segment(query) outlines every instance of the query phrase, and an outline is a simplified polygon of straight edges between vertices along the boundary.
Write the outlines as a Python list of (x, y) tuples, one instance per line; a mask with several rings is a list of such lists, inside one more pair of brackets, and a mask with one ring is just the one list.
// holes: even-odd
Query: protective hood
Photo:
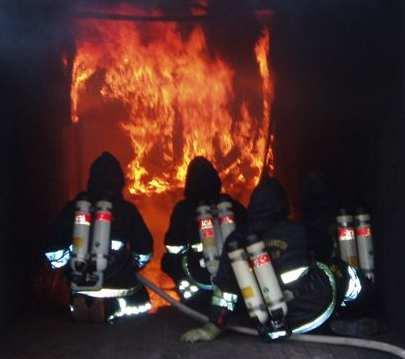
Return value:
[(189, 164), (187, 171), (184, 195), (188, 199), (194, 202), (207, 201), (218, 201), (219, 195), (221, 191), (222, 184), (220, 179), (218, 173), (210, 162), (205, 158), (201, 156), (196, 156)]
[(274, 178), (264, 177), (259, 183), (252, 193), (250, 199), (248, 207), (248, 216), (249, 230), (256, 233), (261, 233), (271, 228), (271, 226), (280, 221), (286, 220), (288, 218), (289, 210), (289, 205), (286, 192), (278, 180)]
[(99, 199), (102, 197), (106, 197), (112, 199), (117, 198), (122, 196), (122, 191), (125, 184), (125, 180), (123, 171), (119, 162), (110, 152), (103, 152), (91, 165), (87, 189), (91, 198), (95, 199)]

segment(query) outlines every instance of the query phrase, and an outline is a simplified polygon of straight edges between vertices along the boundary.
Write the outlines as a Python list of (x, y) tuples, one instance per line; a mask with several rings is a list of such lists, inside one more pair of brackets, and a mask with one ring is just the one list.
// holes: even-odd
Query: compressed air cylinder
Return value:
[(337, 229), (340, 257), (342, 260), (351, 266), (357, 268), (358, 266), (358, 261), (356, 244), (354, 227), (353, 226), (353, 217), (347, 213), (344, 209), (341, 209), (339, 214), (336, 218), (337, 222)]
[(103, 272), (107, 267), (108, 261), (107, 257), (109, 253), (110, 245), (110, 235), (112, 215), (111, 212), (112, 206), (111, 202), (105, 201), (100, 201), (96, 203), (96, 211), (94, 223), (93, 237), (91, 255), (92, 259), (96, 264), (96, 272)]
[(253, 319), (257, 318), (260, 323), (264, 324), (268, 321), (269, 316), (260, 291), (257, 281), (248, 261), (245, 249), (235, 240), (227, 241), (227, 253), (230, 260), (233, 271), (239, 287), (250, 317)]
[(223, 238), (220, 221), (218, 208), (216, 204), (212, 204), (210, 209), (213, 217), (214, 231), (215, 237), (215, 241), (217, 248), (218, 257), (220, 257), (222, 253), (224, 242), (225, 244), (225, 239)]
[(287, 313), (287, 307), (282, 290), (280, 286), (279, 281), (272, 265), (270, 256), (265, 247), (265, 243), (254, 234), (252, 234), (247, 237), (247, 244), (246, 249), (250, 259), (251, 264), (258, 282), (266, 305), (271, 316), (280, 319), (284, 318)]
[(355, 219), (355, 229), (359, 259), (359, 263), (360, 267), (364, 273), (369, 279), (374, 280), (374, 262), (373, 241), (371, 229), (370, 219), (370, 215), (363, 209), (359, 208), (356, 212)]
[[(226, 240), (229, 235), (235, 230), (236, 226), (235, 220), (234, 218), (234, 214), (232, 210), (232, 203), (228, 201), (222, 201), (217, 205), (218, 213), (218, 219), (222, 236), (222, 246)], [(220, 253), (222, 253), (222, 249), (221, 247)]]
[(91, 210), (91, 203), (86, 200), (80, 200), (76, 202), (76, 210), (74, 215), (73, 234), (73, 245), (72, 258), (70, 264), (74, 272), (80, 272), (84, 270), (89, 256), (89, 243), (90, 237), (91, 215), (90, 208)]
[(200, 239), (202, 243), (203, 247), (203, 255), (205, 260), (205, 264), (208, 271), (213, 276), (217, 273), (219, 265), (219, 254), (217, 246), (215, 232), (214, 223), (214, 219), (211, 213), (209, 205), (200, 205), (197, 209), (198, 216), (197, 220), (199, 231)]

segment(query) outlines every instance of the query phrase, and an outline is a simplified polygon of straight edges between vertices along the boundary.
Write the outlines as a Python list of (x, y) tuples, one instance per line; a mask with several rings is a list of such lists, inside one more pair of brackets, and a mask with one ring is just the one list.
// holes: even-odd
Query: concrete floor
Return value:
[(305, 359), (309, 358), (326, 359), (342, 358), (347, 359), (360, 359), (373, 358), (377, 359), (394, 358), (391, 355), (375, 352), (344, 347), (293, 342), (272, 343), (268, 344), (255, 337), (250, 337), (232, 333), (224, 334), (221, 338), (209, 343), (186, 344), (179, 341), (179, 336), (186, 330), (199, 324), (173, 309), (167, 307), (160, 310), (157, 314), (136, 318), (112, 325), (89, 324), (73, 323), (68, 316), (59, 314), (49, 314), (45, 315), (33, 314), (24, 316), (2, 339), (0, 358), (21, 359), (25, 358), (36, 359), (92, 359), (122, 358), (141, 359), (197, 358), (268, 359), (290, 358)]

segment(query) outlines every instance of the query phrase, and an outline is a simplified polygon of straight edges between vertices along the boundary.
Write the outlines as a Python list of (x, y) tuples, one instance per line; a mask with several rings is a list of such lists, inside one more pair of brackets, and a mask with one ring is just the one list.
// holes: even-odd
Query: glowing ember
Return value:
[(235, 74), (232, 68), (219, 58), (210, 58), (203, 30), (197, 25), (186, 38), (173, 23), (136, 24), (128, 22), (88, 20), (79, 22), (77, 40), (77, 53), (74, 61), (71, 96), (72, 100), (72, 122), (80, 121), (81, 94), (85, 92), (90, 79), (96, 75), (100, 77), (97, 95), (104, 101), (119, 101), (128, 113), (128, 120), (120, 123), (130, 138), (134, 158), (129, 166), (127, 175), (130, 181), (129, 190), (131, 194), (154, 194), (183, 187), (188, 163), (195, 155), (202, 155), (211, 160), (220, 171), (226, 190), (232, 193), (249, 190), (256, 184), (263, 166), (266, 151), (269, 162), (269, 169), (272, 170), (272, 153), (268, 141), (271, 99), (271, 80), (268, 63), (269, 33), (265, 31), (253, 50), (256, 55), (259, 72), (262, 78), (262, 93), (263, 113), (261, 118), (256, 118), (250, 113), (248, 103), (243, 103), (235, 110), (232, 106), (234, 99), (233, 79)]

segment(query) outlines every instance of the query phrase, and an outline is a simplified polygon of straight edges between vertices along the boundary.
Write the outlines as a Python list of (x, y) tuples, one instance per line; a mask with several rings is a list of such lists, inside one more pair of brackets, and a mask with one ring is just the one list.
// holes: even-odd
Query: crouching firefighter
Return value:
[(288, 219), (289, 207), (285, 191), (277, 180), (270, 178), (264, 178), (252, 193), (248, 208), (248, 225), (232, 233), (228, 238), (221, 258), (219, 270), (214, 280), (215, 288), (212, 298), (210, 312), (210, 322), (199, 328), (186, 332), (181, 339), (190, 342), (214, 339), (222, 332), (228, 322), (232, 313), (238, 317), (244, 314), (243, 306), (247, 310), (250, 322), (267, 341), (287, 337), (293, 333), (305, 333), (319, 327), (329, 319), (335, 309), (337, 297), (335, 280), (332, 272), (327, 265), (308, 260), (305, 229), (300, 225)]
[(309, 251), (314, 259), (326, 264), (333, 272), (337, 288), (337, 307), (333, 317), (329, 322), (329, 328), (333, 333), (346, 336), (369, 337), (378, 333), (383, 327), (379, 321), (378, 304), (374, 274), (374, 260), (372, 231), (370, 214), (363, 208), (359, 207), (352, 213), (344, 209), (338, 209), (336, 196), (331, 190), (326, 178), (323, 174), (312, 172), (304, 180), (301, 200), (302, 222), (306, 229), (308, 240)]
[(246, 212), (243, 206), (228, 195), (220, 192), (222, 185), (218, 173), (210, 162), (203, 157), (195, 157), (188, 166), (184, 193), (186, 197), (176, 204), (172, 213), (169, 226), (165, 238), (165, 245), (166, 251), (162, 259), (162, 270), (174, 280), (178, 293), (182, 301), (201, 310), (209, 304), (213, 289), (212, 280), (216, 275), (225, 240), (234, 229), (246, 220)]
[(141, 215), (135, 206), (123, 199), (124, 176), (120, 165), (116, 158), (105, 151), (91, 166), (87, 190), (81, 193), (61, 211), (53, 226), (53, 248), (58, 247), (59, 250), (45, 253), (53, 267), (64, 267), (71, 289), (71, 298), (70, 309), (74, 319), (98, 322), (113, 322), (118, 319), (138, 315), (149, 311), (151, 304), (146, 290), (136, 277), (136, 271), (144, 267), (151, 258), (153, 245), (151, 235)]

